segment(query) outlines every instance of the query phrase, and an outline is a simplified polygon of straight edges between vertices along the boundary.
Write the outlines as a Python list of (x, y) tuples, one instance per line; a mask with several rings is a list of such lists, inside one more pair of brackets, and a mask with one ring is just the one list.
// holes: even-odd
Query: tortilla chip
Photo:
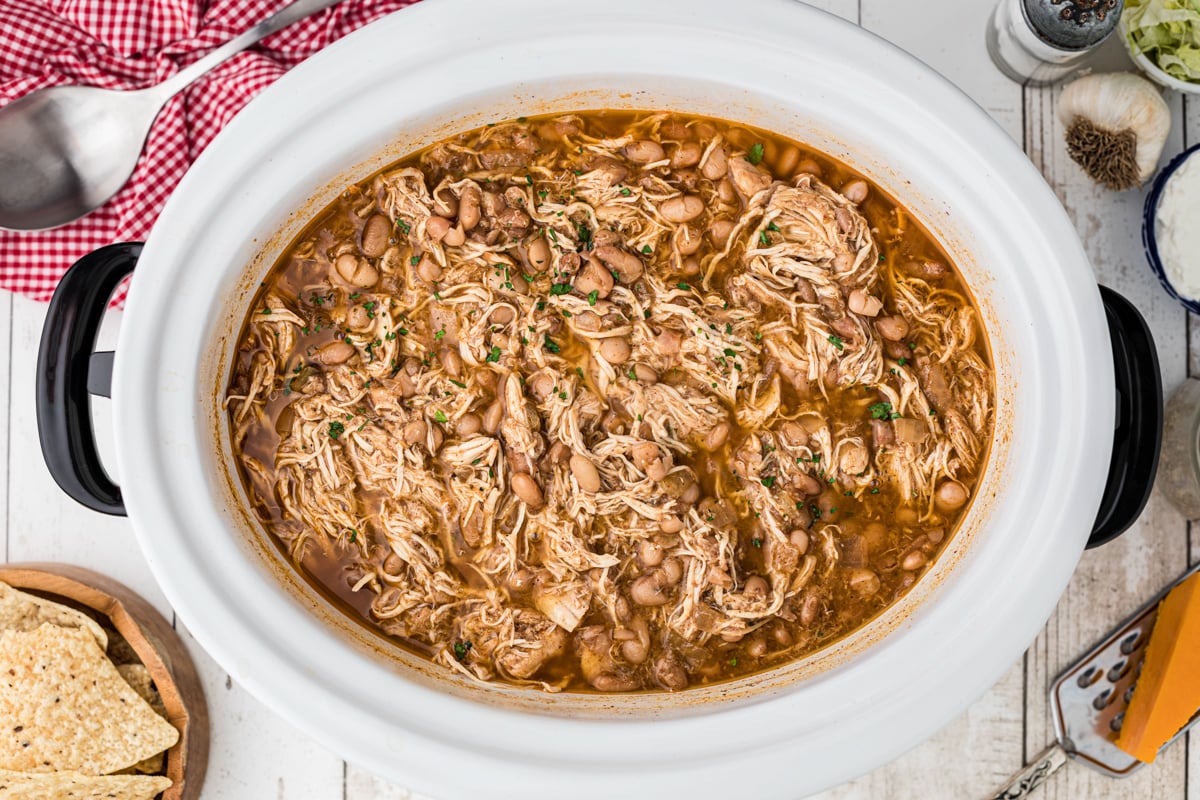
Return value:
[[(124, 664), (117, 666), (117, 670), (126, 681), (154, 710), (160, 717), (167, 718), (167, 711), (160, 695), (154, 686), (148, 669), (140, 664)], [(164, 753), (158, 753), (134, 765), (123, 772), (154, 775), (162, 772), (164, 764)]]
[(0, 769), (34, 772), (77, 771), (89, 774), (107, 774), (139, 762), (172, 746), (178, 739), (178, 731), (158, 715), (119, 674), (88, 631), (45, 624), (33, 632), (0, 631), (0, 721)]
[(0, 582), (0, 630), (33, 631), (46, 622), (69, 628), (82, 628), (88, 630), (95, 638), (102, 648), (107, 647), (108, 639), (102, 628), (94, 619), (82, 612), (58, 603), (19, 591), (5, 583)]
[(171, 785), (170, 778), (146, 776), (92, 776), (71, 772), (40, 774), (0, 771), (0, 800), (151, 800)]

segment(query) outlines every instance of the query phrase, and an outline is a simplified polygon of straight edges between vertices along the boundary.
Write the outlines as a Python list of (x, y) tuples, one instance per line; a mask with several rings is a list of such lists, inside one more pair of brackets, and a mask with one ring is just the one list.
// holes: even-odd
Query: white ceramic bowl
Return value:
[[(717, 0), (616, 0), (590, 5), (511, 0), (428, 0), (350, 36), (293, 70), (244, 110), (203, 154), (165, 208), (141, 257), (121, 333), (113, 386), (119, 463), (130, 517), (150, 565), (184, 622), (224, 668), (268, 706), (340, 754), (392, 780), (441, 798), (654, 796), (794, 798), (858, 775), (902, 753), (959, 714), (1020, 656), (1052, 610), (1084, 547), (1105, 481), (1114, 415), (1112, 360), (1097, 286), (1065, 211), (1018, 148), (975, 104), (917, 60), (852, 25), (790, 0), (754, 0), (733, 6)], [(591, 107), (669, 108), (743, 120), (801, 139), (852, 164), (906, 203), (946, 246), (977, 296), (991, 340), (997, 382), (996, 437), (978, 496), (960, 532), (914, 591), (858, 635), (798, 664), (726, 685), (673, 695), (561, 696), (472, 684), (386, 646), (349, 623), (293, 574), (251, 519), (232, 462), (220, 399), (238, 329), (259, 281), (294, 234), (348, 182), (417, 147), (488, 120)]]

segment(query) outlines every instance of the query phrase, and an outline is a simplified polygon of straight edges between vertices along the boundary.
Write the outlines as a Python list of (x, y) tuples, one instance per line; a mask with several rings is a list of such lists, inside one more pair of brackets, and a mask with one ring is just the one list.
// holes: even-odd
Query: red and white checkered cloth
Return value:
[[(349, 0), (290, 26), (232, 58), (168, 102), (156, 120), (135, 171), (126, 186), (104, 206), (84, 218), (54, 230), (28, 233), (0, 230), (0, 287), (41, 300), (48, 300), (62, 274), (79, 257), (110, 242), (145, 240), (163, 205), (190, 164), (222, 128), (252, 97), (290, 68), (352, 30), (417, 0)], [(60, 84), (84, 84), (110, 88), (139, 89), (161, 82), (195, 60), (286, 5), (290, 0), (0, 0), (0, 106), (37, 89)]]

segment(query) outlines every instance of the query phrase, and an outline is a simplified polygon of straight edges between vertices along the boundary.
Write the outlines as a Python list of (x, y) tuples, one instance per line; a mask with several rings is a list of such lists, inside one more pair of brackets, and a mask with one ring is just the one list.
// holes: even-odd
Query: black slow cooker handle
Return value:
[(1113, 450), (1103, 498), (1087, 547), (1096, 547), (1116, 538), (1133, 524), (1147, 503), (1155, 478), (1161, 445), (1163, 421), (1163, 393), (1156, 349), (1152, 333), (1142, 316), (1133, 304), (1115, 291), (1101, 285), (1100, 291), (1106, 313), (1112, 346), (1117, 398)]
[(142, 249), (142, 243), (120, 243), (103, 247), (79, 259), (63, 276), (49, 304), (39, 349), (36, 379), (36, 410), (41, 450), (52, 477), (69, 496), (90, 509), (113, 515), (126, 515), (121, 491), (104, 470), (97, 449), (90, 415), (90, 394), (108, 396), (112, 362), (112, 353), (92, 353), (101, 321), (115, 288), (134, 268)]

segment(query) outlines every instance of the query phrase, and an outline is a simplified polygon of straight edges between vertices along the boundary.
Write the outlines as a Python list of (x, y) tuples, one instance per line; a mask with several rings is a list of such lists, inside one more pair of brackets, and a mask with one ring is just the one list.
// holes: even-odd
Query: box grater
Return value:
[[(1071, 759), (1112, 777), (1127, 777), (1145, 764), (1116, 747), (1115, 741), (1144, 659), (1145, 648), (1153, 628), (1159, 603), (1171, 589), (1200, 569), (1199, 565), (1183, 575), (1109, 634), (1098, 644), (1058, 676), (1050, 688), (1049, 699), (1056, 732), (1056, 742), (1037, 755), (1030, 764), (1014, 776), (991, 800), (1015, 800), (1026, 797)], [(1171, 741), (1175, 740), (1200, 719), (1199, 711)]]

